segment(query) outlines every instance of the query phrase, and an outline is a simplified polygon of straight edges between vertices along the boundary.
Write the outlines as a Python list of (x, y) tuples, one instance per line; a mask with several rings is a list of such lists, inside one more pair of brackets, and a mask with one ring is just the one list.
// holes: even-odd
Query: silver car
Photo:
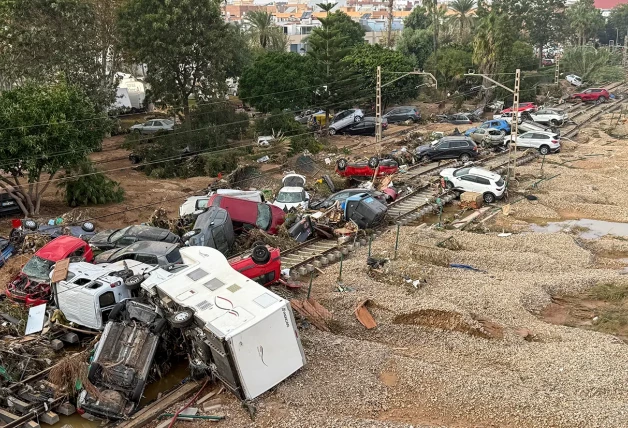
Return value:
[(329, 134), (334, 135), (340, 130), (348, 126), (358, 122), (362, 121), (364, 114), (361, 109), (351, 109), (349, 110), (341, 111), (334, 116), (329, 127)]
[(152, 134), (161, 131), (174, 131), (174, 121), (167, 119), (154, 119), (148, 121), (143, 124), (134, 125), (130, 128), (131, 132), (135, 132), (143, 134)]

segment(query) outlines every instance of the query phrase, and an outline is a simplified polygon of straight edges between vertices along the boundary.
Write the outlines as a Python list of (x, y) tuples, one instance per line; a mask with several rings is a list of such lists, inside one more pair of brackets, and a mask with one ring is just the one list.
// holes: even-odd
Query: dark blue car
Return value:
[(4, 263), (5, 265), (7, 259), (11, 257), (14, 253), (15, 250), (13, 246), (9, 240), (5, 238), (1, 237), (0, 238), (0, 267), (4, 266)]

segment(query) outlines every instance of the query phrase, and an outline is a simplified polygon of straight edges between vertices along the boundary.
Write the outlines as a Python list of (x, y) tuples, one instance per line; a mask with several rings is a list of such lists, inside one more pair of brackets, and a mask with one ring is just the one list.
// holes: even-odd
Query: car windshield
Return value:
[(303, 201), (303, 196), (302, 192), (294, 192), (280, 191), (277, 196), (276, 201), (282, 203), (298, 203)]
[(454, 171), (453, 175), (456, 177), (468, 174), (471, 168), (462, 168), (455, 171)]
[(270, 227), (272, 218), (272, 214), (270, 206), (264, 203), (258, 203), (258, 213), (256, 221), (256, 226), (261, 229), (266, 230)]
[(176, 250), (169, 252), (171, 253), (166, 254), (166, 260), (170, 263), (175, 263), (181, 261), (181, 257), (180, 253), (178, 249), (174, 249)]
[(122, 229), (120, 229), (112, 233), (109, 237), (109, 242), (115, 242), (122, 238), (130, 228), (132, 226), (129, 226)]
[(499, 187), (503, 186), (505, 184), (503, 178), (500, 177), (499, 180), (496, 181), (496, 185)]
[(54, 262), (44, 259), (36, 255), (34, 255), (25, 265), (22, 270), (29, 278), (34, 278), (47, 280), (49, 277), (49, 273), (51, 268), (54, 264)]

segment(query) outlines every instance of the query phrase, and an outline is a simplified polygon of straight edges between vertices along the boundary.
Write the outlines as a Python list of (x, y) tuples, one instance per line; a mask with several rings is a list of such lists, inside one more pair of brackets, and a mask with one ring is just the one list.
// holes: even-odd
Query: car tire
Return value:
[(379, 160), (377, 156), (372, 156), (374, 157), (369, 158), (367, 165), (372, 169), (378, 168), (377, 167), (379, 164)]
[(24, 228), (33, 231), (37, 229), (37, 222), (33, 220), (28, 219), (23, 222), (23, 224)]
[(124, 283), (127, 288), (131, 291), (137, 291), (140, 287), (141, 284), (144, 280), (145, 279), (143, 275), (132, 275), (124, 280)]
[(252, 253), (251, 257), (254, 263), (259, 265), (263, 265), (267, 263), (270, 259), (271, 255), (266, 245), (259, 245), (254, 247)]
[(159, 318), (153, 323), (151, 325), (149, 329), (151, 333), (152, 333), (159, 336), (162, 332), (163, 333), (167, 325), (167, 321), (163, 318)]
[(141, 398), (145, 388), (146, 382), (142, 379), (138, 379), (138, 380), (134, 388), (130, 397), (131, 401), (135, 402), (139, 402)]
[(550, 120), (550, 125), (554, 127), (560, 126), (560, 124), (558, 120), (554, 119)]
[(485, 193), (484, 192), (483, 198), (484, 202), (488, 204), (494, 203), (496, 199), (495, 195), (489, 192)]
[(330, 136), (334, 136), (336, 133), (336, 132), (335, 128), (329, 128), (328, 132)]
[(97, 362), (92, 362), (90, 365), (88, 372), (88, 380), (93, 384), (98, 384), (101, 376), (102, 376), (102, 366)]
[(86, 222), (82, 224), (81, 227), (84, 231), (89, 233), (94, 232), (95, 228), (94, 224), (90, 222)]
[(258, 240), (253, 243), (252, 247), (261, 246), (265, 246), (267, 245), (264, 241)]
[(459, 156), (459, 160), (466, 163), (467, 162), (470, 160), (470, 155), (466, 153), (464, 153)]
[(606, 101), (606, 97), (602, 96), (601, 95), (598, 99), (598, 102), (601, 103), (605, 103)]
[(126, 301), (121, 301), (115, 305), (109, 314), (108, 319), (110, 321), (119, 321), (122, 317), (126, 310)]
[(542, 145), (539, 149), (539, 151), (541, 155), (545, 155), (549, 154), (550, 150), (548, 146), (546, 145)]
[(354, 122), (357, 123), (361, 122), (362, 118), (361, 116), (355, 116), (354, 118)]
[(173, 328), (181, 329), (185, 328), (191, 325), (194, 319), (192, 311), (188, 310), (183, 310), (175, 313), (169, 320), (169, 321)]
[(450, 190), (451, 190), (455, 187), (454, 186), (453, 182), (452, 182), (448, 180), (446, 182), (446, 188)]
[(430, 162), (430, 159), (428, 155), (422, 155), (419, 159), (420, 162)]
[(342, 158), (337, 161), (337, 167), (339, 171), (344, 171), (346, 168), (348, 164), (348, 162), (346, 159)]

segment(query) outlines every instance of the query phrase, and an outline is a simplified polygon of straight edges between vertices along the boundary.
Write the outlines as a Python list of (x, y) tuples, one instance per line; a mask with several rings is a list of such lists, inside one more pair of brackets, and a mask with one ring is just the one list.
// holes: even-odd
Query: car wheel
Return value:
[(102, 375), (102, 369), (101, 365), (97, 362), (92, 362), (90, 365), (88, 372), (88, 380), (93, 384), (98, 384), (99, 380)]
[(446, 182), (446, 188), (450, 190), (454, 188), (454, 186), (453, 182), (452, 182), (448, 180)]
[(419, 159), (420, 162), (429, 162), (430, 160), (429, 156), (427, 155), (422, 155)]
[(137, 383), (134, 388), (130, 398), (131, 398), (131, 401), (135, 402), (139, 402), (141, 398), (144, 391), (146, 382), (142, 379), (138, 379)]
[(598, 99), (599, 103), (603, 103), (606, 102), (606, 97), (602, 96), (601, 95)]
[(488, 192), (483, 195), (483, 199), (485, 203), (489, 204), (494, 203), (496, 199), (495, 195), (489, 192)]
[(549, 154), (550, 151), (548, 146), (546, 145), (544, 145), (539, 148), (539, 151), (541, 155), (545, 155)]
[(413, 119), (408, 119), (403, 122), (406, 125), (411, 125), (415, 122), (414, 121)]
[(372, 156), (374, 157), (369, 158), (368, 162), (368, 166), (373, 169), (377, 168), (377, 167), (379, 164), (379, 160), (377, 156)]
[(354, 122), (357, 123), (361, 122), (362, 118), (361, 116), (355, 116), (354, 118)]
[(191, 325), (193, 321), (193, 313), (188, 310), (182, 310), (184, 311), (179, 311), (174, 314), (169, 320), (170, 324), (175, 328), (182, 329), (187, 327)]
[(93, 232), (95, 229), (95, 227), (93, 223), (89, 222), (86, 222), (81, 225), (82, 229), (86, 232)]
[(329, 135), (334, 136), (336, 134), (336, 130), (333, 128), (329, 128)]
[(555, 127), (560, 125), (558, 120), (554, 119), (553, 119), (551, 120), (550, 121), (550, 125)]
[(464, 153), (460, 155), (459, 159), (461, 162), (465, 162), (465, 163), (469, 161), (470, 159), (470, 155), (466, 153)]
[(251, 257), (254, 262), (259, 265), (263, 265), (267, 263), (270, 259), (271, 254), (266, 245), (258, 245), (253, 248), (252, 256)]
[(30, 220), (25, 220), (23, 223), (25, 229), (33, 230), (33, 231), (37, 229), (37, 223), (33, 220), (32, 220), (28, 219)]
[(109, 314), (108, 319), (110, 321), (119, 321), (122, 317), (126, 309), (126, 301), (121, 301), (114, 306), (112, 310)]
[(144, 276), (142, 275), (133, 275), (127, 278), (126, 278), (124, 282), (126, 287), (131, 291), (135, 291), (139, 289), (141, 284), (144, 280)]
[(346, 159), (342, 158), (337, 161), (337, 167), (339, 171), (344, 171), (346, 168), (348, 163)]

